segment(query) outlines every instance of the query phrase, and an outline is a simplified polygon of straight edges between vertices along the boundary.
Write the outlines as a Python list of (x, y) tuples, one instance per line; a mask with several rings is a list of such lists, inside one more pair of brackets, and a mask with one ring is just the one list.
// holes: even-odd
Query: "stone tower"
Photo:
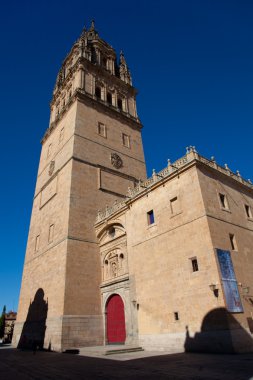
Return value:
[(136, 93), (126, 61), (121, 51), (118, 63), (115, 51), (111, 46), (100, 38), (92, 21), (90, 29), (84, 30), (64, 61), (57, 77), (51, 104), (50, 124), (42, 140), (42, 148), (34, 199), (22, 281), (17, 321), (15, 327), (13, 342), (16, 346), (28, 346), (35, 340), (41, 345), (60, 351), (70, 347), (98, 345), (103, 344), (104, 330), (101, 309), (101, 299), (99, 288), (101, 281), (101, 268), (98, 244), (94, 230), (95, 218), (98, 210), (125, 196), (127, 189), (146, 175), (141, 135), (141, 124), (136, 111)]

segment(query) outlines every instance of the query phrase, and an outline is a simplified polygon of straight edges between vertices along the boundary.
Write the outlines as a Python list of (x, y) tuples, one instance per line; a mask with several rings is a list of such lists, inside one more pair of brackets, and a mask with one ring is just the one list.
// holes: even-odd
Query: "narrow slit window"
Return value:
[(174, 317), (175, 321), (178, 321), (179, 319), (179, 313), (178, 312), (174, 312)]
[(54, 224), (52, 224), (51, 226), (50, 224), (49, 231), (48, 241), (49, 243), (53, 242), (54, 234)]
[(101, 137), (102, 136), (106, 138), (106, 126), (102, 123), (98, 123), (98, 133)]
[(61, 143), (63, 141), (64, 137), (64, 126), (60, 131), (59, 139), (59, 143)]
[(147, 213), (148, 225), (150, 225), (154, 224), (155, 220), (154, 216), (154, 212), (155, 211), (151, 210)]
[(95, 94), (98, 99), (101, 99), (101, 88), (100, 87), (96, 87), (95, 90)]
[(52, 144), (49, 144), (47, 152), (47, 157), (48, 159), (51, 155), (52, 148)]
[(118, 98), (117, 103), (119, 109), (122, 110), (123, 110), (123, 106), (122, 99), (120, 98)]
[(233, 250), (237, 250), (237, 246), (235, 238), (235, 235), (233, 234), (229, 234), (229, 237), (232, 251)]
[(40, 235), (38, 235), (36, 236), (35, 247), (35, 251), (36, 253), (39, 249)]
[(249, 205), (245, 204), (245, 210), (247, 217), (248, 218), (252, 218), (252, 213), (251, 209)]
[(123, 145), (129, 148), (130, 146), (130, 136), (127, 135), (123, 133), (122, 135), (122, 139)]
[(179, 213), (180, 211), (178, 197), (175, 197), (171, 199), (170, 202), (171, 214), (175, 215)]
[(112, 105), (112, 94), (111, 93), (107, 93), (107, 102)]
[(199, 271), (198, 263), (197, 258), (193, 258), (191, 259), (192, 271), (195, 272)]
[(221, 207), (225, 209), (229, 209), (228, 205), (227, 196), (225, 194), (221, 193), (219, 193), (219, 196)]

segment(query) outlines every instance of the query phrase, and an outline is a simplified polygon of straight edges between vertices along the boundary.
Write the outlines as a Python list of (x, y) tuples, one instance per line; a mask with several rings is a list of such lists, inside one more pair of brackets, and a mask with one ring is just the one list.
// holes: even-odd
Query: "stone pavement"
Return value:
[(167, 355), (164, 353), (140, 352), (124, 354), (117, 354), (104, 357), (92, 357), (69, 354), (65, 354), (45, 352), (38, 351), (35, 355), (30, 351), (21, 351), (9, 347), (0, 349), (0, 378), (10, 380), (73, 380), (71, 379), (86, 380), (94, 379), (103, 380), (135, 379), (148, 380), (177, 380), (181, 379), (186, 380), (214, 380), (253, 380), (253, 354), (233, 355), (184, 353)]

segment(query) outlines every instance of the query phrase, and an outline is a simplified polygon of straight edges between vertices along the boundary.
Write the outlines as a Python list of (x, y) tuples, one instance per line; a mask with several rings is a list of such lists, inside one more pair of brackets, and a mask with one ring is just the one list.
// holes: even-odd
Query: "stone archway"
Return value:
[(117, 294), (113, 294), (109, 299), (106, 305), (106, 316), (107, 316), (106, 320), (107, 342), (109, 344), (124, 344), (126, 339), (125, 313), (123, 299)]

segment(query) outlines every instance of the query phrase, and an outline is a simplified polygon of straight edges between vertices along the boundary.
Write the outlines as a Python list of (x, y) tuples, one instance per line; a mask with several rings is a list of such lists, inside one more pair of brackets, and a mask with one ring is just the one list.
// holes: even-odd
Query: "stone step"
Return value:
[(105, 356), (106, 355), (121, 354), (133, 352), (143, 351), (145, 350), (141, 347), (134, 347), (128, 348), (126, 347), (121, 349), (117, 348), (119, 349), (108, 350), (105, 352)]
[(80, 355), (86, 355), (87, 353), (87, 356), (92, 355), (102, 355), (100, 356), (106, 355), (121, 354), (134, 352), (143, 351), (145, 350), (141, 347), (132, 345), (109, 345), (105, 346), (96, 346), (84, 347), (80, 347), (76, 350), (78, 350)]

